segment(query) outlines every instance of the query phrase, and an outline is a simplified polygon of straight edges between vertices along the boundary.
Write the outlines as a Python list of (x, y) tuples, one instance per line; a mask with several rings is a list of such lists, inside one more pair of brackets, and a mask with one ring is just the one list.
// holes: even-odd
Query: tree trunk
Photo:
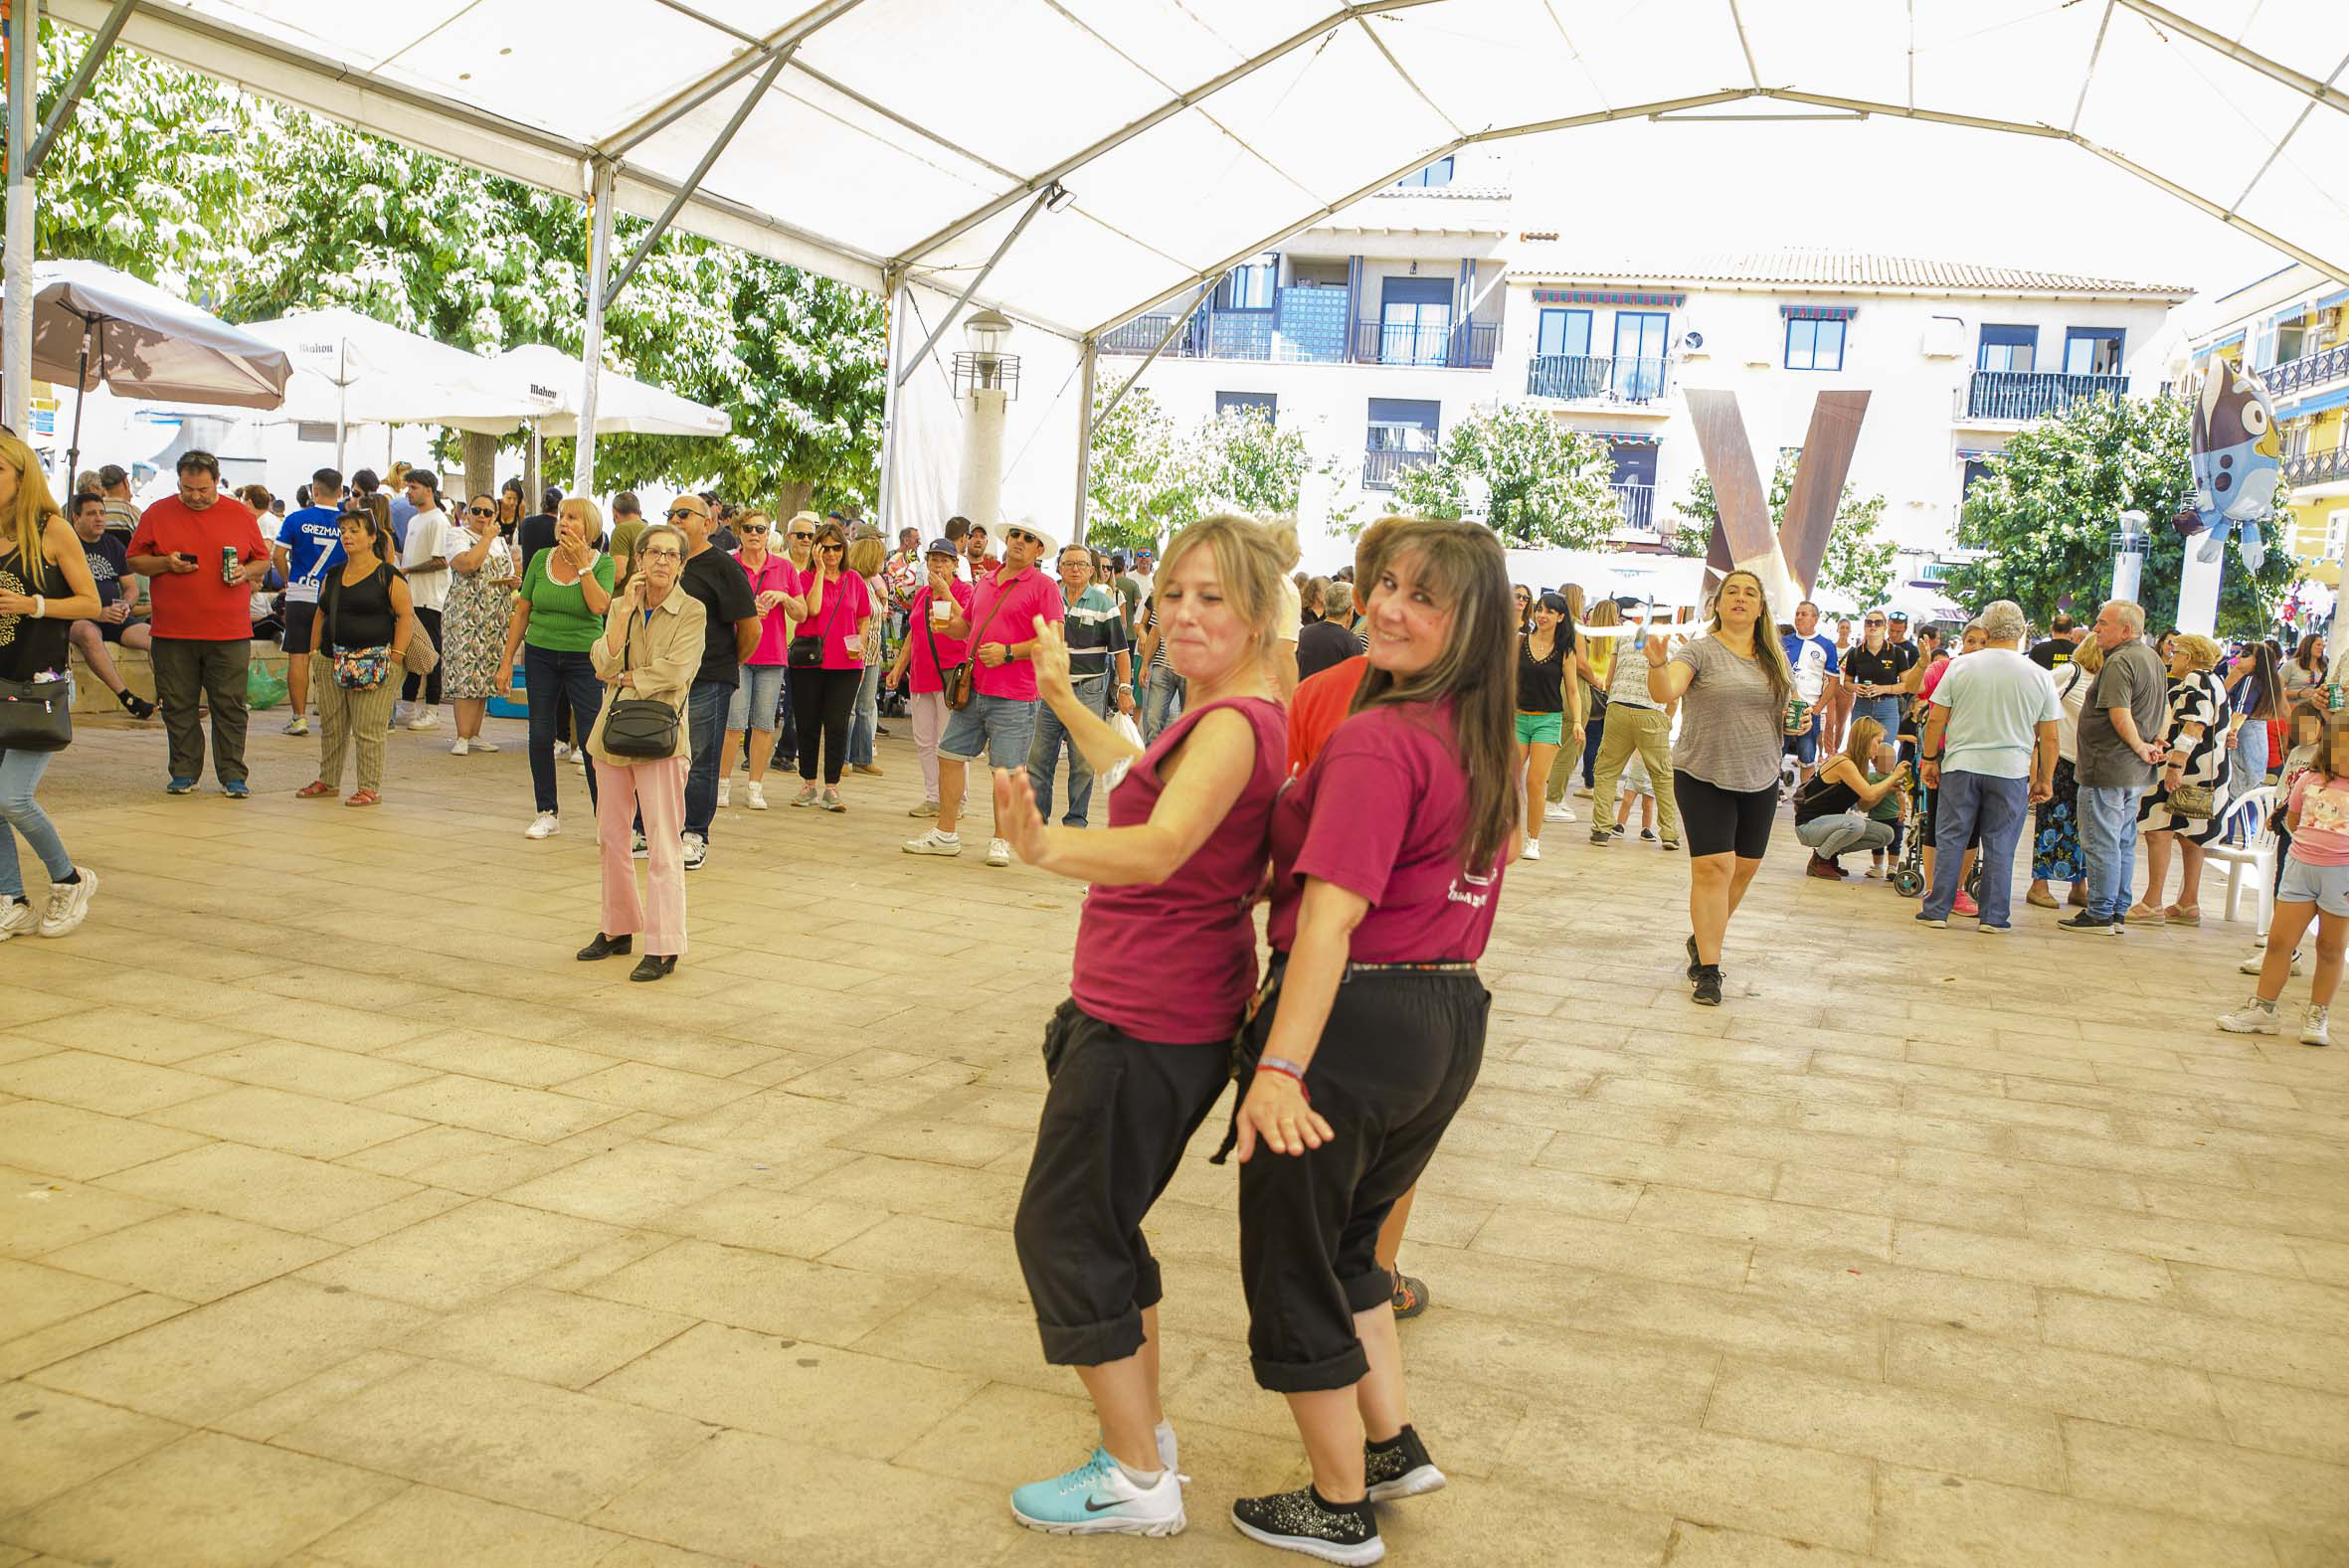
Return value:
[(465, 432), (460, 434), (462, 461), (464, 466), (464, 491), (466, 498), (481, 493), (496, 494), (494, 463), (497, 441), (494, 436)]
[(780, 483), (777, 492), (777, 516), (775, 520), (778, 524), (787, 523), (792, 516), (809, 507), (814, 486), (813, 481), (786, 480)]

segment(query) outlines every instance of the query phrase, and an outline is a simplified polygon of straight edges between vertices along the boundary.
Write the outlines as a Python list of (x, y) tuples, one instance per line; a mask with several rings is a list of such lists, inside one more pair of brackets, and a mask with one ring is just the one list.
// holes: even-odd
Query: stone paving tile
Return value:
[[(1003, 1489), (1080, 1458), (1093, 1424), (1072, 1376), (1042, 1363), (1009, 1233), (1044, 1086), (1036, 1042), (1063, 989), (1077, 889), (1030, 872), (898, 856), (911, 765), (900, 736), (845, 817), (727, 815), (693, 891), (694, 955), (658, 988), (570, 959), (593, 913), (596, 860), (584, 835), (531, 844), (480, 804), (526, 794), (521, 747), (456, 768), (423, 738), (393, 736), (392, 795), (362, 824), (295, 810), (312, 747), (257, 735), (255, 802), (152, 799), (153, 738), (94, 721), (44, 798), (109, 890), (74, 940), (12, 944), (0, 1005), (0, 1560), (363, 1568), (420, 1562), (666, 1568), (792, 1563), (1048, 1564), (1114, 1554), (1012, 1528)], [(2349, 1056), (2220, 1035), (2200, 1021), (2239, 994), (2243, 928), (2142, 932), (2088, 955), (2031, 919), (1996, 953), (1912, 926), (1882, 887), (1827, 887), (1773, 855), (1730, 936), (1728, 1006), (1689, 1007), (1676, 943), (1686, 863), (1567, 844), (1513, 876), (1484, 972), (1498, 999), (1482, 1079), (1425, 1178), (1403, 1263), (1434, 1287), (1435, 1308), (1403, 1329), (1415, 1418), (1454, 1483), (1387, 1514), (1393, 1560), (1636, 1568), (2338, 1568), (2349, 1536)], [(1179, 1564), (1263, 1561), (1223, 1520), (1230, 1497), (1304, 1476), (1287, 1409), (1248, 1376), (1230, 1168), (1207, 1165), (1215, 1125), (1188, 1149), (1148, 1230), (1164, 1268), (1165, 1400), (1183, 1437), (1191, 1528), (1153, 1550)], [(392, 848), (422, 831), (478, 874), (459, 879)], [(378, 939), (390, 921), (417, 963), (387, 971)]]

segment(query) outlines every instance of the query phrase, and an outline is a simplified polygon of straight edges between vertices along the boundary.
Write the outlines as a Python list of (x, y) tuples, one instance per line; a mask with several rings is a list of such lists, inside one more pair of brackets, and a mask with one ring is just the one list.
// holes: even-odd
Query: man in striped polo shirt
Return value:
[[(1114, 591), (1093, 581), (1093, 561), (1089, 548), (1072, 542), (1059, 553), (1058, 568), (1064, 607), (1063, 634), (1068, 648), (1072, 685), (1081, 702), (1106, 717), (1112, 707), (1130, 718), (1135, 714), (1131, 658), (1123, 609)], [(1054, 779), (1063, 746), (1068, 754), (1069, 790), (1064, 825), (1086, 827), (1094, 777), (1092, 768), (1049, 704), (1040, 704), (1026, 767), (1040, 818), (1051, 820)]]

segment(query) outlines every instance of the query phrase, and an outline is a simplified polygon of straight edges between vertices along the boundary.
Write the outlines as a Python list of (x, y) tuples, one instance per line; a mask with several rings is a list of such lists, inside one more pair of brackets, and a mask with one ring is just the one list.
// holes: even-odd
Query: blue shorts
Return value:
[(1814, 723), (1800, 736), (1785, 738), (1784, 751), (1793, 756), (1802, 766), (1811, 766), (1817, 762), (1818, 728)]
[(728, 705), (725, 727), (729, 730), (771, 731), (776, 728), (779, 705), (785, 682), (786, 665), (746, 665), (740, 666), (740, 680), (734, 689)]
[(1036, 701), (975, 694), (968, 707), (953, 713), (938, 744), (938, 756), (961, 763), (974, 761), (984, 754), (993, 768), (1013, 769), (1024, 767), (1031, 746), (1035, 724)]
[(2286, 859), (2276, 896), (2277, 902), (2313, 902), (2322, 913), (2339, 917), (2349, 917), (2349, 865), (2312, 865), (2295, 857)]

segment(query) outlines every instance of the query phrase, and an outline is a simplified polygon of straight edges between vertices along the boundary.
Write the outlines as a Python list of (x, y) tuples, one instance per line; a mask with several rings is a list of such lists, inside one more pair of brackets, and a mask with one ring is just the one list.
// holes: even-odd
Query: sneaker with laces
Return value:
[(1023, 1485), (1011, 1492), (1010, 1506), (1016, 1520), (1028, 1528), (1054, 1534), (1126, 1533), (1165, 1538), (1178, 1533), (1186, 1526), (1179, 1481), (1172, 1465), (1163, 1468), (1155, 1483), (1146, 1486), (1136, 1483), (1104, 1448), (1096, 1448), (1086, 1462), (1063, 1475)]
[(29, 903), (21, 899), (0, 897), (0, 943), (35, 930), (37, 918)]
[(1700, 964), (1694, 979), (1691, 999), (1698, 1005), (1718, 1006), (1722, 1002), (1722, 974), (1719, 965)]
[(1012, 857), (1007, 840), (997, 837), (991, 838), (985, 860), (986, 865), (996, 867), (1009, 866)]
[[(2260, 973), (2264, 963), (2265, 950), (2262, 946), (2255, 949), (2239, 965), (2239, 972), (2252, 975)], [(2296, 949), (2291, 957), (2289, 973), (2296, 976), (2302, 972), (2302, 956)]]
[(296, 714), (289, 718), (282, 728), (282, 733), (289, 736), (305, 736), (310, 733), (305, 714)]
[(689, 871), (700, 869), (707, 859), (707, 843), (703, 835), (688, 832), (681, 835), (683, 868)]
[(572, 749), (568, 743), (559, 740), (553, 743), (552, 755), (554, 762), (561, 763), (570, 760), (572, 753)]
[(1653, 829), (1643, 828), (1638, 835), (1641, 842), (1653, 843), (1657, 842), (1657, 835)]
[(560, 830), (558, 813), (551, 811), (537, 813), (525, 834), (527, 839), (540, 840), (556, 835)]
[(817, 803), (821, 809), (831, 812), (843, 812), (847, 809), (836, 787), (825, 786)]
[(407, 723), (406, 728), (413, 732), (428, 732), (438, 727), (439, 717), (437, 708), (425, 707), (417, 710)]
[(1590, 842), (1594, 845), (1602, 846), (1611, 845), (1614, 841), (1614, 836), (1612, 830), (1604, 827), (1594, 827), (1590, 834)]
[(75, 883), (52, 883), (47, 908), (38, 926), (38, 934), (45, 938), (60, 938), (69, 934), (84, 922), (89, 906), (98, 888), (98, 877), (92, 870), (77, 866)]
[(1431, 1301), (1431, 1296), (1423, 1281), (1403, 1275), (1397, 1269), (1393, 1274), (1392, 1309), (1397, 1321), (1413, 1317), (1425, 1311)]
[(728, 808), (731, 804), (731, 791), (732, 782), (730, 777), (722, 777), (718, 782), (716, 789), (715, 804), (718, 808)]
[(2329, 1006), (2312, 1003), (2305, 1008), (2299, 1036), (2300, 1043), (2315, 1046), (2329, 1046)]
[(501, 751), (499, 747), (481, 735), (470, 738), (470, 750), (476, 753), (495, 754)]
[(467, 756), (471, 748), (469, 738), (460, 735), (455, 738), (451, 748), (451, 755), (458, 757)]
[(1971, 918), (1979, 916), (1980, 911), (1974, 900), (1962, 890), (1954, 895), (1952, 906), (1952, 912), (1957, 915)]
[(2074, 916), (2056, 923), (2059, 930), (2082, 934), (2118, 934), (2118, 921), (2095, 917), (2084, 909)]
[(1236, 1499), (1230, 1512), (1234, 1525), (1244, 1534), (1261, 1543), (1344, 1565), (1366, 1565), (1381, 1561), (1385, 1550), (1368, 1501), (1347, 1504), (1330, 1504), (1310, 1485), (1290, 1492)]
[(818, 786), (813, 782), (806, 782), (790, 803), (795, 807), (804, 807), (815, 804), (819, 793)]
[(1626, 837), (1627, 829), (1626, 824), (1618, 821), (1610, 830), (1611, 837), (1619, 840)]
[(1522, 858), (1528, 860), (1537, 861), (1541, 858), (1539, 839), (1527, 839)]
[(1406, 1423), (1396, 1437), (1384, 1443), (1366, 1443), (1363, 1460), (1368, 1501), (1377, 1502), (1424, 1494), (1444, 1487), (1447, 1479), (1432, 1462), (1414, 1428)]
[(917, 818), (936, 818), (939, 808), (939, 803), (931, 798), (919, 802), (908, 810), (907, 815)]
[(1575, 819), (1571, 808), (1560, 802), (1548, 805), (1544, 812), (1544, 821), (1569, 821)]
[(904, 842), (901, 846), (904, 852), (917, 855), (960, 856), (964, 846), (958, 834), (943, 833), (935, 827), (919, 837)]
[(1556, 819), (1568, 822), (1576, 822), (1579, 818), (1570, 805), (1566, 805), (1561, 801), (1557, 808), (1562, 814)]
[(2275, 1002), (2260, 999), (2255, 994), (2234, 1012), (2222, 1015), (2217, 1020), (2218, 1027), (2228, 1033), (2274, 1035), (2279, 1033), (2280, 1025)]
[(766, 811), (769, 807), (764, 793), (763, 781), (747, 781), (746, 785), (746, 800), (747, 808), (756, 811)]

